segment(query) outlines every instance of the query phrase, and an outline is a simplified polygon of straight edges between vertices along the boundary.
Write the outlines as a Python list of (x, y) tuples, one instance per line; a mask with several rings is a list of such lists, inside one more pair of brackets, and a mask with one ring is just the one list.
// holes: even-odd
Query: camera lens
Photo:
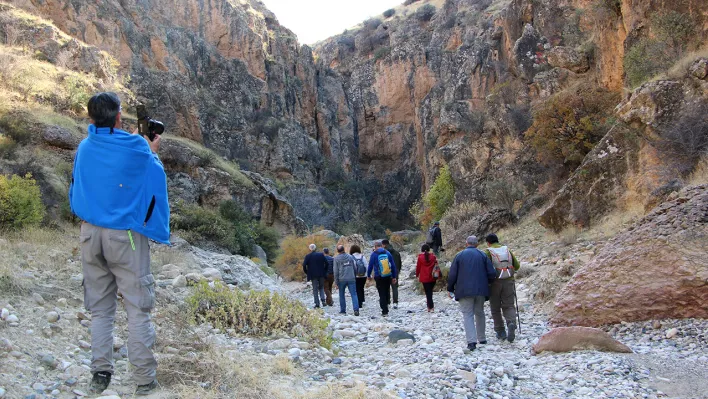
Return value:
[(150, 119), (152, 120), (149, 120), (149, 130), (154, 133), (158, 135), (161, 135), (164, 131), (164, 125), (162, 122), (154, 120)]

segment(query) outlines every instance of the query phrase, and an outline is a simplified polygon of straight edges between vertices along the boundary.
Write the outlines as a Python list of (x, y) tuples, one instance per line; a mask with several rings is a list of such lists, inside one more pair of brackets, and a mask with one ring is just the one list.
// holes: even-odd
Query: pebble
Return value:
[(667, 339), (671, 339), (675, 337), (678, 333), (678, 329), (676, 328), (672, 328), (667, 331), (665, 336), (666, 336)]
[(45, 304), (45, 299), (38, 293), (34, 293), (33, 292), (32, 297), (36, 304), (40, 306), (44, 306)]
[(182, 288), (187, 286), (187, 280), (185, 276), (183, 275), (179, 275), (173, 279), (171, 285), (175, 288)]
[(5, 320), (9, 323), (19, 323), (19, 319), (16, 315), (12, 314), (8, 315)]
[(300, 357), (301, 353), (301, 350), (298, 348), (292, 348), (288, 351), (288, 355), (292, 358), (296, 358)]
[(2, 387), (0, 387), (0, 398), (4, 398), (6, 395), (6, 390)]
[(47, 313), (47, 321), (51, 323), (54, 323), (60, 320), (60, 314), (54, 311), (51, 311)]
[(116, 395), (108, 395), (106, 396), (101, 396), (96, 399), (121, 399), (120, 396)]
[(41, 364), (51, 369), (55, 369), (56, 368), (58, 363), (54, 357), (51, 354), (47, 354), (43, 356), (41, 360)]
[(338, 357), (339, 358), (334, 358), (332, 361), (333, 364), (337, 365), (342, 364), (342, 359)]
[(3, 307), (0, 311), (0, 319), (4, 320), (8, 320), (7, 319), (10, 314), (8, 309), (4, 308)]
[(87, 394), (85, 392), (78, 389), (75, 389), (71, 392), (78, 396), (83, 397), (87, 396)]
[(85, 349), (89, 349), (91, 348), (91, 344), (86, 341), (83, 340), (79, 340), (78, 343), (80, 348)]
[(115, 351), (120, 350), (125, 344), (123, 340), (120, 337), (116, 336), (114, 337), (113, 348)]
[(562, 373), (557, 373), (552, 376), (553, 380), (558, 381), (564, 381), (567, 377), (567, 375), (568, 374), (560, 372)]

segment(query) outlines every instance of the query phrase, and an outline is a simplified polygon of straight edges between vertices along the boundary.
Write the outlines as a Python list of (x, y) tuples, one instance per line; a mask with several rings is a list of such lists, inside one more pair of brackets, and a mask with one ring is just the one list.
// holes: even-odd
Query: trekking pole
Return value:
[(519, 333), (521, 333), (521, 322), (518, 304), (518, 301), (516, 292), (516, 288), (515, 279), (514, 282), (514, 295), (516, 311), (517, 312), (518, 326)]

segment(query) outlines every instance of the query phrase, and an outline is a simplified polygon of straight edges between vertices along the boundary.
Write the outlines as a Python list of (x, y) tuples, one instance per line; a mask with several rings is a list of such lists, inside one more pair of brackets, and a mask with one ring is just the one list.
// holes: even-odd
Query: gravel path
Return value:
[[(621, 324), (609, 332), (633, 349), (637, 354), (621, 354), (586, 351), (558, 354), (531, 355), (530, 348), (541, 335), (549, 330), (543, 315), (534, 313), (534, 305), (527, 301), (528, 286), (518, 282), (519, 305), (522, 309), (522, 332), (513, 344), (495, 338), (488, 306), (486, 306), (488, 343), (469, 353), (466, 349), (462, 320), (457, 304), (441, 292), (435, 294), (436, 313), (427, 313), (424, 296), (413, 293), (413, 280), (405, 278), (400, 288), (400, 309), (392, 310), (388, 318), (381, 317), (375, 286), (367, 288), (365, 305), (359, 317), (352, 316), (351, 299), (347, 304), (349, 316), (338, 315), (338, 292), (335, 292), (335, 306), (323, 310), (331, 319), (335, 337), (340, 339), (338, 356), (331, 364), (303, 361), (303, 365), (311, 372), (313, 381), (359, 381), (388, 390), (403, 398), (664, 398), (707, 398), (708, 346), (706, 342), (708, 323), (704, 320), (664, 321), (660, 327), (653, 322)], [(312, 305), (311, 291), (300, 284), (288, 283), (285, 289), (308, 305)], [(409, 331), (417, 341), (391, 345), (388, 341), (387, 333), (396, 329)], [(407, 276), (412, 268), (413, 256), (405, 256), (403, 275)], [(675, 337), (666, 340), (665, 335), (672, 328), (678, 329)], [(682, 364), (691, 366), (672, 368)]]

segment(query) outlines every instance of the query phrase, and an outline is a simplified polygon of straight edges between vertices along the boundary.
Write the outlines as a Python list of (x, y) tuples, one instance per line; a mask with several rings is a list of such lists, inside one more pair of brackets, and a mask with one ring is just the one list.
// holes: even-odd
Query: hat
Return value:
[(440, 225), (440, 222), (439, 221), (435, 221), (434, 225), (436, 226)]

